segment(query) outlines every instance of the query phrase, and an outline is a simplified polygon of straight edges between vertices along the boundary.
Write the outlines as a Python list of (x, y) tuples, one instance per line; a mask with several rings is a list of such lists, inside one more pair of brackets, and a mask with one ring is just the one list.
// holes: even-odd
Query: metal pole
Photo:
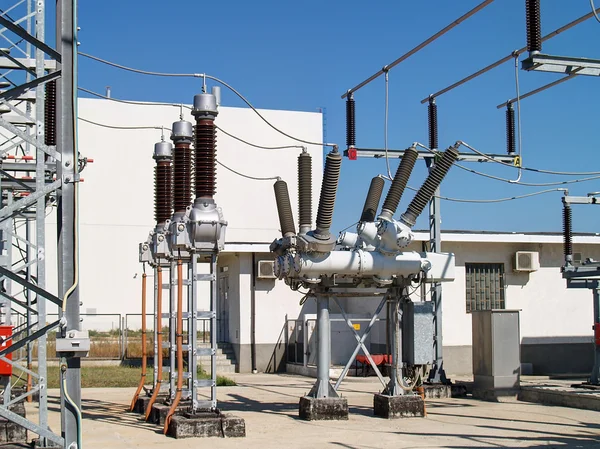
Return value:
[(329, 306), (330, 298), (325, 294), (317, 294), (317, 380), (308, 395), (315, 398), (338, 397), (330, 382), (329, 372), (331, 361), (331, 334), (330, 327)]
[[(210, 308), (211, 314), (211, 327), (210, 331), (211, 347), (213, 349), (211, 357), (211, 378), (213, 382), (211, 389), (211, 400), (215, 409), (217, 408), (217, 389), (216, 385), (217, 375), (216, 357), (217, 341), (217, 326), (216, 315), (218, 295), (217, 282), (217, 264), (218, 256), (213, 253), (211, 260), (211, 270), (212, 280), (210, 281), (211, 299), (211, 304)], [(229, 323), (221, 323), (227, 326)]]
[[(434, 305), (434, 321), (435, 325), (434, 348), (434, 362), (429, 373), (428, 380), (429, 383), (447, 383), (446, 375), (443, 366), (443, 341), (442, 312), (442, 285), (439, 283), (434, 283), (431, 288), (431, 299)], [(430, 248), (431, 252), (441, 252), (441, 234), (440, 193), (439, 186), (430, 202)]]
[(156, 387), (159, 376), (160, 371), (157, 363), (158, 357), (158, 351), (163, 349), (158, 347), (158, 335), (160, 323), (160, 318), (158, 315), (158, 289), (163, 287), (158, 284), (157, 266), (153, 266), (154, 284), (154, 306), (153, 310), (154, 318), (154, 329), (153, 334), (154, 338), (153, 343), (154, 352), (153, 359), (153, 391)]
[(600, 285), (597, 285), (593, 290), (593, 304), (595, 336), (594, 340), (595, 352), (594, 367), (590, 379), (590, 383), (594, 385), (600, 385), (600, 330), (597, 329), (597, 326), (600, 326)]
[(198, 402), (197, 397), (197, 351), (198, 345), (197, 336), (198, 332), (197, 327), (197, 264), (197, 256), (192, 253), (191, 258), (188, 277), (189, 278), (188, 291), (188, 343), (189, 347), (188, 352), (188, 365), (190, 373), (189, 386), (193, 413), (196, 411)]
[(175, 397), (176, 389), (175, 381), (176, 381), (176, 334), (176, 309), (175, 305), (177, 296), (177, 291), (176, 266), (177, 262), (173, 259), (170, 264), (170, 274), (169, 272), (170, 282), (169, 309), (169, 356), (170, 360), (169, 381), (169, 396), (172, 401)]
[[(57, 148), (62, 160), (57, 162), (57, 179), (62, 180), (62, 186), (58, 201), (58, 291), (61, 298), (70, 290), (63, 316), (66, 320), (66, 326), (62, 327), (63, 337), (67, 330), (80, 330), (79, 286), (75, 286), (75, 266), (78, 262), (75, 250), (76, 222), (76, 190), (75, 167), (78, 162), (75, 147), (76, 142), (75, 130), (76, 126), (74, 109), (76, 100), (76, 93), (74, 87), (76, 83), (75, 59), (75, 28), (74, 7), (76, 2), (69, 0), (57, 0), (57, 14), (56, 35), (57, 49), (61, 56), (60, 68), (62, 72), (57, 84)], [(65, 397), (67, 392), (76, 407), (81, 409), (81, 384), (80, 357), (62, 357), (61, 365), (66, 365), (66, 391), (61, 381), (61, 427), (66, 447), (77, 447), (78, 441), (78, 416), (73, 407), (67, 407)]]
[[(27, 243), (26, 244), (26, 278), (28, 282), (32, 282), (32, 278), (30, 262), (32, 258), (31, 249), (31, 238), (30, 219), (26, 218), (25, 224), (26, 238)], [(31, 312), (32, 304), (32, 292), (29, 290), (25, 290), (27, 306), (26, 315), (27, 337), (31, 337), (32, 331), (32, 316)], [(32, 343), (28, 342), (26, 346), (26, 365), (28, 370), (32, 370)], [(27, 374), (27, 391), (29, 391), (31, 387), (32, 378), (30, 374)], [(28, 402), (31, 401), (31, 396), (28, 397)]]

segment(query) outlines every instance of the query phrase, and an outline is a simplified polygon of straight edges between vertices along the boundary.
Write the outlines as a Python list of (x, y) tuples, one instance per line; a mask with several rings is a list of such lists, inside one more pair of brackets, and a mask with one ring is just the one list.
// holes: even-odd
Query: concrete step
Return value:
[[(235, 357), (231, 357), (226, 354), (222, 354), (216, 353), (216, 359), (218, 363), (219, 361), (226, 362), (231, 362), (235, 363)], [(212, 358), (212, 357), (207, 355), (197, 356), (197, 360), (200, 361), (210, 362)]]

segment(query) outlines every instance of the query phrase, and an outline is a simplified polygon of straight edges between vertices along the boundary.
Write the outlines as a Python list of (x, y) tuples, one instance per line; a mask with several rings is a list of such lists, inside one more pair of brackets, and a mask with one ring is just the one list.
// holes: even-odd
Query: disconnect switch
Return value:
[(58, 355), (67, 355), (77, 357), (87, 357), (90, 350), (90, 340), (88, 331), (68, 330), (65, 338), (56, 338), (56, 351)]

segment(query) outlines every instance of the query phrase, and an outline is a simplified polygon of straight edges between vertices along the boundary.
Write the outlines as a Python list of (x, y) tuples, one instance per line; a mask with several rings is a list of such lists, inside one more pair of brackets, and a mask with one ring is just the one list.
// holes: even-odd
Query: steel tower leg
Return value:
[(170, 363), (169, 376), (169, 397), (171, 401), (175, 398), (176, 388), (175, 382), (176, 382), (176, 310), (177, 286), (176, 267), (177, 262), (173, 259), (170, 264), (170, 270), (169, 274), (170, 284), (169, 307), (169, 359)]
[[(66, 320), (66, 327), (62, 328), (63, 335), (69, 330), (80, 330), (80, 320), (79, 287), (75, 286), (76, 278), (75, 267), (78, 263), (75, 245), (77, 204), (75, 170), (78, 159), (76, 152), (75, 120), (76, 92), (74, 88), (76, 84), (75, 57), (76, 47), (74, 2), (69, 0), (57, 0), (56, 42), (62, 58), (60, 66), (62, 74), (57, 84), (57, 148), (62, 160), (58, 162), (57, 178), (63, 182), (58, 202), (58, 285), (59, 297), (63, 297), (71, 290), (66, 302), (66, 307), (63, 315)], [(65, 440), (65, 447), (76, 447), (78, 443), (79, 417), (74, 407), (66, 405), (65, 395), (68, 394), (77, 408), (81, 410), (81, 384), (80, 357), (61, 357), (61, 366), (67, 368), (63, 375), (66, 379), (65, 385), (61, 382), (62, 433)]]

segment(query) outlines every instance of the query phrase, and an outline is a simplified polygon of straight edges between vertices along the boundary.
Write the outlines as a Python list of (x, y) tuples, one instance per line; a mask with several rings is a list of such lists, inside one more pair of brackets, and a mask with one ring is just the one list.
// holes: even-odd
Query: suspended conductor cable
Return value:
[(384, 144), (386, 163), (387, 170), (388, 176), (391, 180), (393, 178), (391, 173), (389, 160), (388, 153), (388, 122), (389, 100), (389, 70), (385, 69), (385, 103), (384, 126)]
[[(441, 196), (433, 196), (443, 200), (455, 202), (466, 203), (497, 203), (526, 198), (543, 194), (553, 192), (561, 191), (563, 192), (567, 190), (563, 188), (557, 188), (553, 189), (550, 189), (534, 192), (527, 194), (510, 197), (495, 199), (464, 199)], [(412, 187), (406, 186), (410, 189), (414, 191), (418, 191), (419, 190)]]
[(215, 128), (222, 132), (226, 135), (247, 145), (253, 147), (261, 149), (271, 150), (284, 149), (304, 149), (307, 147), (300, 145), (295, 145), (273, 146), (265, 146), (252, 143), (245, 140), (228, 132), (224, 130), (215, 124)]
[(140, 74), (155, 76), (176, 77), (186, 77), (210, 79), (222, 85), (231, 91), (236, 95), (249, 107), (270, 127), (281, 134), (293, 140), (311, 145), (331, 147), (337, 148), (337, 144), (329, 143), (313, 142), (295, 137), (281, 130), (270, 122), (238, 91), (235, 88), (219, 78), (205, 74), (192, 73), (182, 74), (146, 71), (132, 68), (111, 62), (86, 53), (80, 52), (80, 55), (97, 61), (120, 69)]
[[(128, 100), (118, 99), (113, 97), (109, 97), (87, 89), (79, 87), (79, 90), (104, 99), (127, 104), (154, 106), (170, 106), (182, 109), (184, 108), (192, 110), (192, 107), (184, 104), (169, 103), (163, 102), (148, 102)], [(249, 142), (241, 138), (226, 131), (222, 128), (216, 125), (215, 126), (217, 129), (230, 137), (250, 146), (257, 148), (270, 150), (283, 149), (303, 149), (307, 147), (300, 145), (265, 146)], [(162, 127), (121, 127), (102, 124), (86, 119), (79, 117), (80, 120), (99, 126), (116, 129), (162, 129)], [(166, 129), (170, 131), (170, 128), (163, 128)]]
[(519, 54), (515, 50), (514, 54), (515, 70), (515, 78), (517, 102), (517, 118), (518, 146), (519, 168), (518, 175), (517, 179), (510, 182), (518, 183), (521, 179), (522, 175), (522, 171), (521, 167), (523, 160), (522, 154), (521, 123), (521, 111), (520, 104), (521, 100), (520, 96), (519, 75), (519, 69), (518, 65), (519, 61)]
[(217, 160), (217, 164), (237, 175), (245, 178), (258, 181), (279, 180), (282, 178), (278, 176), (268, 177), (256, 177), (249, 175), (244, 174), (233, 169), (225, 165)]
[(82, 91), (94, 96), (105, 99), (121, 103), (137, 105), (160, 106), (172, 106), (174, 107), (192, 109), (192, 107), (186, 105), (180, 104), (161, 102), (150, 102), (142, 101), (128, 100), (118, 99), (113, 97), (109, 97), (82, 87), (78, 87), (78, 90)]
[(97, 122), (80, 117), (77, 118), (80, 120), (86, 122), (93, 125), (111, 129), (124, 130), (133, 130), (150, 129), (167, 130), (171, 131), (171, 129), (163, 126), (122, 126), (110, 125)]
[(594, 0), (590, 0), (590, 3), (594, 16), (599, 23), (600, 23), (600, 18), (597, 13), (596, 10), (594, 3)]

